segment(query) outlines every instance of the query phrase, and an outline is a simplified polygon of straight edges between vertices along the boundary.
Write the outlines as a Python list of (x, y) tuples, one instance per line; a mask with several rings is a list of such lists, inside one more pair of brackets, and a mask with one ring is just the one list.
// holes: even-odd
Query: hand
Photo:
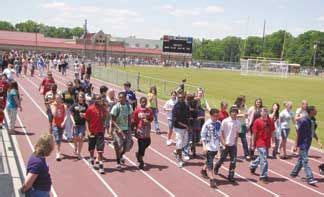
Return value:
[(65, 122), (64, 122), (63, 123), (62, 122), (60, 126), (62, 127), (60, 128), (63, 128), (65, 127)]

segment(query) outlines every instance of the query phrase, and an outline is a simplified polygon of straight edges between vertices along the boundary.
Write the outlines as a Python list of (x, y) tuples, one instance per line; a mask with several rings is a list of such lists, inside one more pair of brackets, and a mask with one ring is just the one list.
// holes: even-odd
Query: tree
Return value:
[(15, 31), (15, 27), (9, 22), (5, 21), (0, 21), (0, 30)]

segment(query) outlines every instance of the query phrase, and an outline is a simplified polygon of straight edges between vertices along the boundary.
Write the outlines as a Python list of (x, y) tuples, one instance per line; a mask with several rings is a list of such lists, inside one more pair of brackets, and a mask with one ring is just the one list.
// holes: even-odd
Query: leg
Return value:
[(249, 152), (247, 140), (246, 135), (246, 126), (242, 126), (241, 129), (241, 134), (240, 132), (239, 136), (241, 139), (241, 140), (243, 147), (244, 155), (245, 157), (249, 156)]
[(299, 156), (299, 157), (297, 162), (295, 166), (290, 174), (290, 175), (294, 177), (297, 176), (298, 176), (299, 173), (302, 167), (302, 157), (300, 153)]
[(310, 167), (308, 164), (308, 150), (300, 150), (300, 153), (302, 161), (302, 165), (304, 169), (307, 179), (308, 182), (312, 181), (314, 179), (311, 168)]
[(265, 148), (258, 148), (259, 155), (260, 161), (260, 178), (267, 178), (268, 174), (268, 169), (267, 154), (268, 156), (267, 149)]
[(160, 132), (159, 124), (158, 119), (158, 110), (157, 109), (153, 109), (154, 124), (155, 131), (158, 133)]
[(217, 174), (218, 174), (219, 169), (224, 162), (227, 157), (229, 151), (227, 146), (226, 145), (225, 149), (222, 150), (221, 156), (217, 163), (215, 164), (214, 173)]
[(235, 181), (233, 180), (234, 176), (234, 172), (236, 167), (237, 153), (237, 147), (235, 146), (230, 146), (228, 150), (230, 157), (230, 162), (229, 173), (228, 177), (230, 181)]

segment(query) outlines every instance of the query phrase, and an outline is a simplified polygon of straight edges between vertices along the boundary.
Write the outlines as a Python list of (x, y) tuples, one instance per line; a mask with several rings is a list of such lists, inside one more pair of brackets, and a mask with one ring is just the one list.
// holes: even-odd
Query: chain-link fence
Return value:
[[(179, 87), (180, 82), (177, 82), (161, 79), (151, 77), (142, 75), (139, 73), (132, 73), (116, 69), (100, 66), (94, 66), (94, 64), (92, 68), (93, 72), (93, 76), (102, 80), (118, 85), (123, 85), (128, 80), (132, 85), (132, 89), (142, 92), (148, 92), (151, 86), (156, 86), (158, 93), (159, 97), (165, 99), (169, 98), (171, 92)], [(185, 84), (185, 91), (192, 93), (196, 92), (198, 88), (204, 88), (189, 84)]]

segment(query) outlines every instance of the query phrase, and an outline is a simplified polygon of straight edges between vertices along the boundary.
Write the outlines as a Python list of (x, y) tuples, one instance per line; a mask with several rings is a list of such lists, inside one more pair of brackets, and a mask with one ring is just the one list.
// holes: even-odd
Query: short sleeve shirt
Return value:
[(241, 124), (239, 120), (233, 120), (230, 116), (222, 121), (221, 127), (221, 131), (223, 135), (225, 140), (225, 144), (228, 146), (231, 146), (235, 145), (236, 141), (236, 139), (239, 133), (241, 128)]
[(119, 103), (115, 105), (114, 105), (110, 113), (112, 116), (116, 117), (116, 122), (119, 127), (123, 130), (128, 130), (128, 118), (132, 113), (132, 107), (130, 105), (126, 104), (122, 105)]
[(33, 182), (33, 187), (37, 190), (46, 191), (50, 191), (52, 182), (51, 179), (51, 177), (49, 173), (49, 168), (44, 157), (38, 157), (33, 154), (29, 159), (28, 161), (27, 168), (27, 173), (37, 174), (38, 175), (34, 183)]

